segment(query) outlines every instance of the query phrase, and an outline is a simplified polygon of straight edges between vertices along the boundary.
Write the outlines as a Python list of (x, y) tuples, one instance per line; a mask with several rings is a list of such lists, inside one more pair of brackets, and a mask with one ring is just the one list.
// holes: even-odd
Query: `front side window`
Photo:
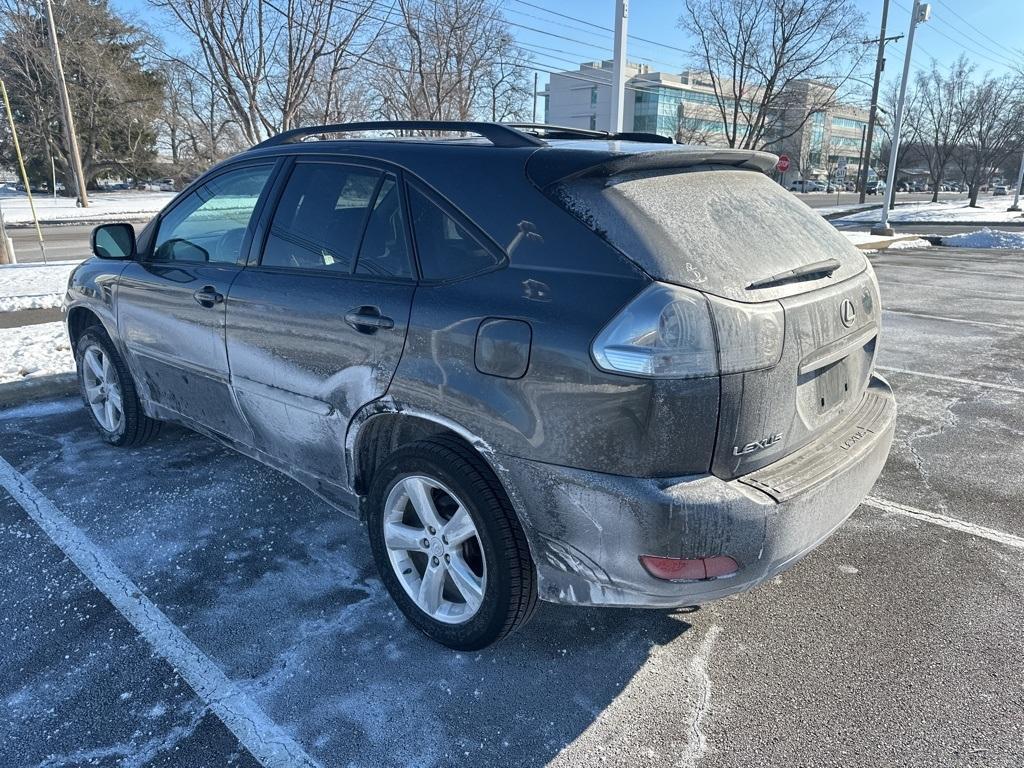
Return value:
[(161, 219), (152, 255), (154, 260), (207, 263), (237, 263), (252, 214), (272, 172), (273, 164), (244, 167), (217, 175), (192, 192)]
[(383, 175), (377, 170), (332, 163), (297, 163), (289, 178), (273, 218), (260, 265), (349, 273), (353, 271), (364, 230)]
[(420, 190), (410, 184), (409, 191), (410, 207), (417, 252), (423, 277), (429, 280), (447, 280), (477, 274), (497, 266), (501, 258), (484, 246), (463, 226)]

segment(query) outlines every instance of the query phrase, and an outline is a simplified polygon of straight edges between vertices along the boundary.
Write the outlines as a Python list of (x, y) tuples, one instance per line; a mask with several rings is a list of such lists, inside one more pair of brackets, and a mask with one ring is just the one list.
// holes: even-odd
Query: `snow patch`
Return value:
[[(966, 198), (949, 201), (899, 204), (896, 208), (890, 211), (889, 221), (894, 223), (903, 222), (968, 222), (1001, 223), (1013, 220), (1021, 221), (1021, 213), (1006, 211), (1012, 197), (981, 197), (978, 202), (978, 207), (972, 208)], [(875, 209), (842, 217), (836, 222), (877, 222), (881, 213)]]
[[(33, 199), (39, 221), (54, 222), (111, 221), (118, 220), (148, 218), (159, 211), (174, 197), (176, 193), (142, 192), (127, 192), (89, 193), (89, 208), (79, 208), (73, 198), (56, 198), (34, 194)], [(6, 224), (31, 224), (33, 219), (27, 196), (23, 193), (10, 193), (9, 187), (7, 192), (2, 195), (3, 214)]]
[(70, 342), (63, 323), (59, 321), (6, 329), (0, 329), (0, 383), (47, 375), (71, 372), (75, 367)]
[(927, 240), (919, 238), (916, 239), (900, 240), (893, 242), (885, 248), (888, 250), (897, 250), (923, 248), (930, 247), (931, 243)]
[(1016, 232), (984, 228), (974, 232), (957, 234), (943, 237), (942, 242), (944, 246), (989, 249), (1024, 249), (1024, 231)]

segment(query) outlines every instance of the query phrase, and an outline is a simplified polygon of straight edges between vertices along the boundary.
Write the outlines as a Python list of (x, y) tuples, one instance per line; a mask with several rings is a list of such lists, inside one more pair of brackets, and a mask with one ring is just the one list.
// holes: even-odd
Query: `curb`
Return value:
[[(158, 211), (148, 214), (142, 213), (126, 214), (120, 216), (116, 215), (103, 218), (89, 219), (39, 219), (39, 227), (51, 227), (96, 226), (104, 224), (123, 222), (135, 224), (143, 224), (147, 223), (160, 213)], [(33, 221), (8, 222), (5, 227), (9, 231), (19, 229), (34, 229), (35, 225)]]
[(0, 383), (0, 408), (8, 408), (21, 405), (38, 400), (74, 395), (78, 393), (78, 382), (76, 373), (62, 373), (24, 379), (17, 381)]
[(886, 250), (895, 243), (903, 241), (922, 240), (926, 240), (932, 245), (941, 245), (941, 238), (937, 236), (911, 235), (903, 235), (870, 242), (855, 244), (855, 247), (863, 251), (882, 251)]
[(11, 311), (7, 312), (0, 312), (0, 329), (16, 328), (45, 323), (61, 321), (64, 317), (60, 307), (52, 308), (37, 308)]

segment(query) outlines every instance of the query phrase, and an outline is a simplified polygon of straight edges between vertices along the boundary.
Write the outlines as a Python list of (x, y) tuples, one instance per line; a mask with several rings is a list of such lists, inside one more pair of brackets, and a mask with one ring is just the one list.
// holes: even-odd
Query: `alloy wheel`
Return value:
[(426, 476), (405, 476), (394, 485), (387, 497), (383, 519), (383, 535), (390, 564), (404, 590), (420, 609), (432, 619), (449, 624), (460, 624), (470, 620), (480, 608), (486, 589), (486, 563), (478, 530), (465, 504), (444, 484)]
[(83, 355), (82, 370), (87, 401), (97, 422), (106, 431), (114, 435), (121, 428), (124, 418), (121, 389), (117, 374), (108, 354), (101, 346), (95, 344), (87, 347)]

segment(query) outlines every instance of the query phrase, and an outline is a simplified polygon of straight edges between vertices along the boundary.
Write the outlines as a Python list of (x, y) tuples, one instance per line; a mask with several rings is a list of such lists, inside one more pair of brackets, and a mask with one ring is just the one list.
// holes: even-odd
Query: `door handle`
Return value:
[(205, 286), (201, 289), (197, 289), (193, 294), (193, 299), (203, 307), (211, 308), (218, 304), (223, 302), (224, 296), (212, 286)]
[(392, 318), (381, 315), (378, 307), (368, 306), (361, 306), (346, 313), (344, 317), (346, 323), (360, 333), (373, 333), (381, 329), (394, 329), (394, 322)]

